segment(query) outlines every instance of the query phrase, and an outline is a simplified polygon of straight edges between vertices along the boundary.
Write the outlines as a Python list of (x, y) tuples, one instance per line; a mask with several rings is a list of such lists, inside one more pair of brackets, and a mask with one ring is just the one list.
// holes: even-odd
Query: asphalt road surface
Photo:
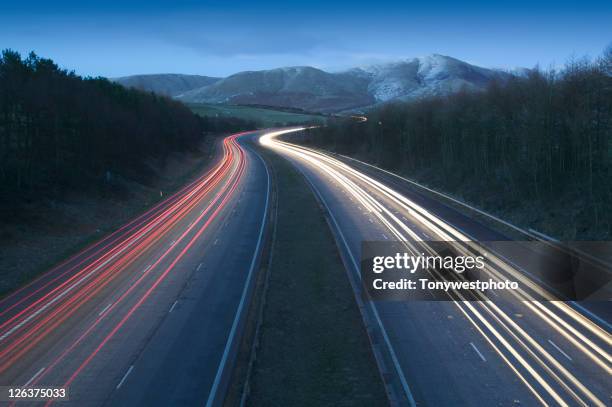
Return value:
[[(519, 405), (606, 406), (612, 402), (612, 391), (610, 346), (612, 342), (609, 322), (570, 302), (530, 301), (539, 287), (503, 257), (491, 256), (487, 272), (495, 280), (510, 278), (521, 281), (525, 289), (484, 294), (483, 301), (467, 301), (451, 292), (447, 301), (365, 301), (364, 314), (385, 357), (380, 358), (389, 377), (387, 385), (399, 404), (436, 406)], [(402, 241), (416, 251), (426, 251), (430, 240), (494, 240), (500, 236), (481, 224), (424, 196), (402, 192), (388, 182), (388, 175), (377, 169), (360, 167), (322, 152), (279, 140), (280, 132), (261, 137), (260, 143), (286, 157), (303, 173), (324, 206), (350, 276), (356, 282), (361, 278), (359, 266), (362, 241)]]
[(270, 185), (270, 178), (264, 163), (243, 141), (249, 134), (237, 134), (224, 139), (222, 157), (200, 178), (108, 237), (86, 249), (18, 291), (0, 301), (0, 386), (63, 387), (68, 389), (69, 405), (81, 406), (118, 405), (166, 406), (173, 405), (217, 405), (222, 398), (232, 360), (232, 348), (240, 334), (241, 320), (246, 310), (265, 231)]
[[(0, 301), (0, 385), (20, 387), (62, 387), (67, 389), (71, 406), (117, 406), (217, 405), (221, 403), (234, 355), (266, 231), (270, 178), (266, 166), (247, 141), (258, 137), (255, 133), (234, 135), (223, 140), (223, 155), (205, 174), (135, 220)], [(360, 304), (391, 398), (401, 405), (459, 406), (464, 405), (521, 405), (606, 406), (612, 401), (610, 346), (612, 342), (608, 318), (595, 315), (576, 303), (531, 301), (539, 288), (520, 268), (520, 259), (490, 256), (487, 271), (493, 279), (514, 278), (524, 284), (519, 292), (484, 293), (481, 301), (466, 301), (460, 294), (451, 292), (447, 301), (366, 301)], [(436, 201), (405, 189), (383, 171), (275, 139), (280, 132), (267, 133), (259, 142), (286, 157), (304, 174), (324, 208), (358, 299), (360, 295), (360, 254), (362, 241), (399, 241), (412, 251), (429, 251), (429, 240), (493, 240), (500, 237), (481, 224)]]

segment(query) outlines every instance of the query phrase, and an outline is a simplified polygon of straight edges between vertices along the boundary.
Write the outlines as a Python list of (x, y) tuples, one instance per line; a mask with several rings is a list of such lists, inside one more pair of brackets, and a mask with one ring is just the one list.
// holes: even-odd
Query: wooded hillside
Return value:
[(19, 202), (20, 198), (36, 199), (41, 196), (58, 196), (63, 190), (90, 188), (105, 182), (110, 175), (136, 173), (145, 170), (143, 164), (147, 160), (154, 160), (161, 165), (170, 153), (195, 147), (207, 132), (225, 132), (243, 129), (255, 124), (229, 118), (218, 119), (198, 117), (182, 104), (166, 97), (125, 88), (104, 78), (82, 78), (57, 66), (53, 61), (31, 54), (24, 59), (14, 51), (4, 50), (0, 59), (0, 183), (2, 190), (0, 201)]

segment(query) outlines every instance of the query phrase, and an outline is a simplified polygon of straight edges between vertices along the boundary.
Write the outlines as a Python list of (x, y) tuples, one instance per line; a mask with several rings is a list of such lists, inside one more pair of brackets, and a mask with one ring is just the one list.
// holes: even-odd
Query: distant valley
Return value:
[(112, 79), (122, 85), (163, 94), (185, 102), (201, 103), (250, 104), (297, 108), (314, 112), (332, 113), (350, 111), (362, 111), (377, 105), (395, 100), (411, 100), (427, 96), (448, 94), (462, 89), (481, 90), (492, 80), (506, 81), (513, 75), (524, 75), (526, 70), (511, 73), (499, 70), (482, 68), (448, 56), (434, 54), (429, 56), (403, 60), (395, 62), (351, 69), (332, 73), (308, 66), (279, 68), (269, 70), (240, 72), (225, 78), (217, 78), (205, 76), (173, 74), (138, 75)]

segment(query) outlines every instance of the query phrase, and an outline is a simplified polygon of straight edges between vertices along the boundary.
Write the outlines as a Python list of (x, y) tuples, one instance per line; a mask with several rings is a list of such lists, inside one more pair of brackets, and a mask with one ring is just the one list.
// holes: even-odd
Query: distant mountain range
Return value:
[(524, 75), (526, 70), (508, 72), (475, 66), (451, 57), (435, 54), (429, 56), (409, 59), (395, 62), (351, 69), (342, 72), (332, 73), (308, 66), (279, 68), (270, 70), (240, 72), (225, 78), (216, 78), (204, 76), (172, 74), (138, 75), (113, 79), (122, 85), (165, 94), (185, 102), (241, 104), (253, 104), (296, 108), (319, 112), (338, 112), (364, 109), (393, 100), (411, 100), (425, 96), (449, 94), (464, 88), (470, 90), (481, 90), (493, 79), (504, 81), (514, 75)]

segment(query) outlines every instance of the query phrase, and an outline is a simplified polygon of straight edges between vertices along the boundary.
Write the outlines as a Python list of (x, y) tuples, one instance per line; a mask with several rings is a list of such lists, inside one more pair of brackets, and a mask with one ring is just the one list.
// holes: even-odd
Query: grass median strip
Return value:
[(288, 162), (272, 153), (263, 151), (275, 172), (278, 189), (278, 206), (276, 232), (269, 272), (268, 288), (256, 359), (250, 379), (250, 394), (246, 404), (252, 406), (320, 406), (327, 405), (374, 406), (387, 404), (387, 399), (353, 293), (332, 235), (312, 192), (301, 175)]

